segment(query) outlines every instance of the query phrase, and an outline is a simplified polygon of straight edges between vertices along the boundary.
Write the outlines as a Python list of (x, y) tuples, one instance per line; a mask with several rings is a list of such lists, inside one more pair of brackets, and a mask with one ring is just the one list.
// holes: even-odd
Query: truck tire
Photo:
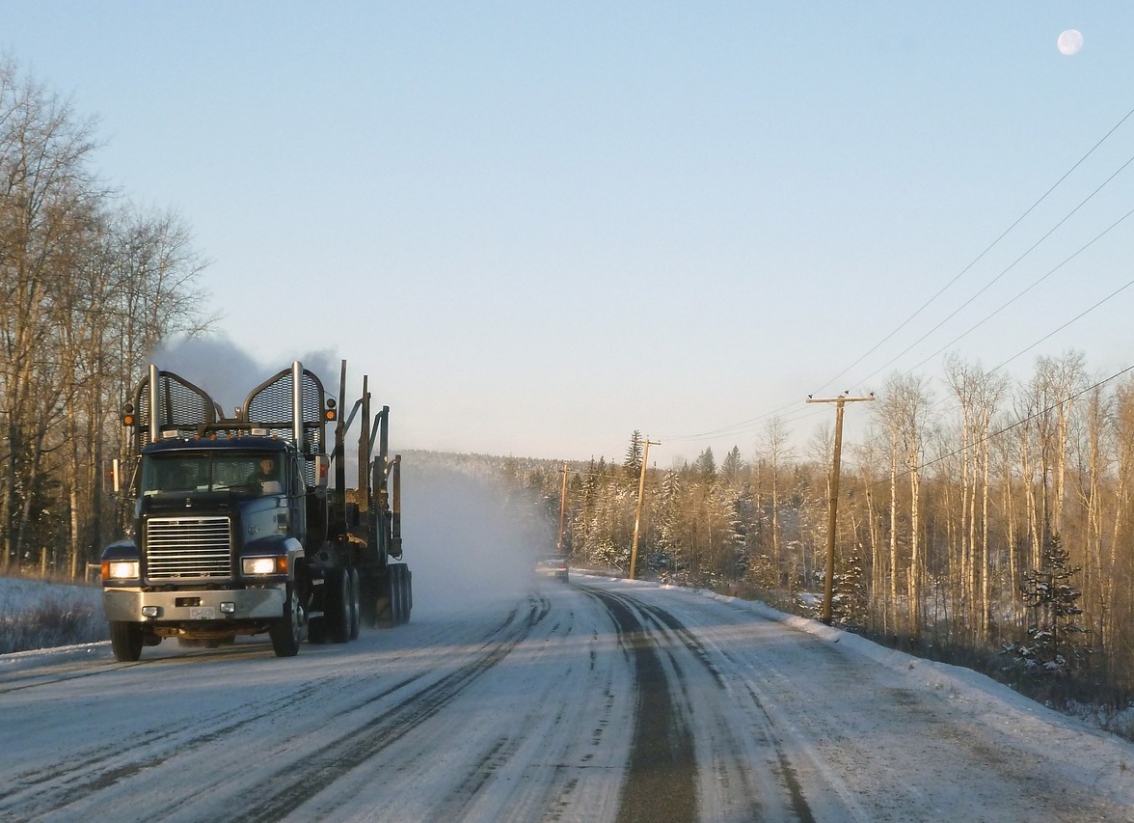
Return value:
[(141, 624), (132, 622), (110, 621), (110, 630), (112, 649), (115, 659), (120, 662), (133, 662), (139, 660), (143, 643), (143, 634)]
[(413, 604), (412, 589), (412, 573), (407, 566), (403, 566), (404, 571), (403, 574), (405, 598), (404, 617), (403, 623), (409, 624)]
[(327, 609), (325, 618), (331, 641), (335, 643), (345, 643), (350, 639), (351, 627), (351, 588), (349, 571), (345, 569), (332, 569), (326, 579), (326, 587)]
[(402, 624), (405, 605), (405, 593), (402, 572), (402, 566), (398, 564), (387, 565), (388, 573), (391, 605), (390, 610), (391, 625), (396, 626)]
[(350, 611), (350, 627), (349, 640), (355, 640), (359, 638), (362, 616), (361, 587), (361, 579), (358, 570), (352, 567), (349, 571)]
[(286, 590), (286, 598), (281, 618), (273, 622), (268, 629), (275, 656), (280, 657), (292, 657), (297, 656), (302, 636), (302, 611), (295, 584), (289, 583)]
[(412, 606), (412, 577), (406, 564), (391, 564), (387, 566), (390, 597), (390, 621), (392, 625), (403, 625), (409, 622)]

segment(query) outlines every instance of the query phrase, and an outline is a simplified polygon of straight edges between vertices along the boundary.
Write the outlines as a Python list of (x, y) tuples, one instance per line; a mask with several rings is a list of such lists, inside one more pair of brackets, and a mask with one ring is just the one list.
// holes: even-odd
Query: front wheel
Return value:
[(408, 568), (405, 564), (392, 564), (387, 567), (389, 583), (391, 606), (391, 625), (402, 625), (409, 622), (412, 608), (412, 590), (411, 575)]
[(143, 643), (143, 634), (141, 624), (132, 622), (112, 621), (110, 625), (110, 630), (112, 649), (116, 660), (120, 662), (133, 662), (139, 660)]
[(296, 587), (293, 583), (288, 583), (283, 613), (280, 619), (274, 620), (269, 628), (269, 635), (276, 657), (291, 657), (297, 655), (302, 637), (303, 619), (302, 609)]

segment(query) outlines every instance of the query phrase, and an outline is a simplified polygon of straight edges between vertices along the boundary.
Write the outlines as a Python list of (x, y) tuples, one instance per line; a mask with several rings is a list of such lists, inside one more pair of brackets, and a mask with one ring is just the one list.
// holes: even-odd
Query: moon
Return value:
[(1072, 29), (1062, 31), (1057, 40), (1057, 45), (1058, 49), (1063, 55), (1070, 56), (1074, 55), (1079, 52), (1083, 45), (1083, 36), (1078, 30)]

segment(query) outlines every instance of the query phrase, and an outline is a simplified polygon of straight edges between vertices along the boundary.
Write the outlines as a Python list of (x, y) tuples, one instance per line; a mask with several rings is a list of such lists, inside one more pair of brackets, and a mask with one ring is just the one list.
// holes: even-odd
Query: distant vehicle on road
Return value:
[(568, 565), (566, 559), (558, 555), (549, 555), (540, 558), (537, 562), (535, 568), (537, 575), (556, 578), (569, 583), (569, 574)]

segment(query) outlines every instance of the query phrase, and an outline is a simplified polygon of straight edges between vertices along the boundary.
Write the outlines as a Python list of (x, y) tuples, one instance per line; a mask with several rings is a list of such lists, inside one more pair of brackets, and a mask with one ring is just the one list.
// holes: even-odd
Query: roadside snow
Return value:
[[(570, 586), (536, 581), (531, 592), (512, 602), (492, 591), (456, 616), (442, 609), (389, 632), (366, 631), (357, 643), (306, 647), (296, 659), (277, 660), (263, 641), (204, 652), (166, 644), (147, 651), (140, 664), (116, 664), (106, 643), (0, 656), (0, 724), (21, 746), (0, 752), (7, 787), (0, 795), (0, 819), (94, 819), (189, 821), (225, 817), (267, 821), (319, 819), (335, 823), (414, 820), (529, 823), (552, 818), (568, 823), (617, 820), (631, 794), (619, 789), (643, 778), (636, 767), (694, 782), (701, 821), (817, 819), (828, 823), (982, 820), (986, 823), (1134, 821), (1134, 746), (1039, 705), (978, 674), (876, 646), (857, 636), (741, 599), (575, 572)], [(639, 750), (640, 662), (651, 654), (667, 688), (651, 689), (663, 731), (673, 730), (695, 756), (651, 766), (652, 747)], [(649, 647), (636, 645), (635, 621), (649, 637)], [(313, 779), (290, 783), (300, 764)], [(625, 635), (612, 607), (628, 621)]]
[(896, 673), (922, 688), (945, 696), (956, 711), (987, 727), (999, 730), (1029, 742), (1034, 754), (1048, 756), (1066, 746), (1067, 757), (1059, 759), (1065, 778), (1082, 781), (1085, 773), (1098, 794), (1117, 804), (1134, 809), (1134, 745), (1098, 728), (1089, 718), (1077, 718), (1052, 710), (973, 670), (923, 659), (879, 645), (857, 635), (808, 619), (779, 612), (762, 603), (743, 600), (701, 589), (700, 595), (775, 620), (842, 647), (844, 651), (866, 658)]
[(103, 614), (100, 589), (96, 587), (61, 584), (22, 578), (0, 577), (0, 654), (101, 640), (107, 637), (107, 628)]

